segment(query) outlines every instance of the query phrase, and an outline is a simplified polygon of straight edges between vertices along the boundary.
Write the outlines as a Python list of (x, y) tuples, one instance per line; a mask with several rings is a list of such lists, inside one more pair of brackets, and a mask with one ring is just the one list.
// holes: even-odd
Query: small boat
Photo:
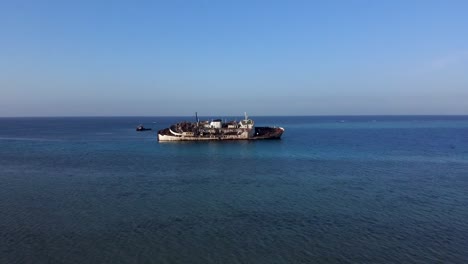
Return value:
[(136, 131), (144, 131), (153, 130), (150, 128), (145, 128), (143, 125), (139, 124), (141, 125), (137, 126)]

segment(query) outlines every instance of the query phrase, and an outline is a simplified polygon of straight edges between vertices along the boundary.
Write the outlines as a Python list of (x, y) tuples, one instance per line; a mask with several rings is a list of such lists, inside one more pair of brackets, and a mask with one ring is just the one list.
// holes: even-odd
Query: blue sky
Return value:
[(197, 111), (202, 115), (239, 115), (246, 111), (252, 115), (435, 114), (468, 114), (468, 1), (236, 1), (0, 1), (0, 116), (59, 116), (190, 115)]

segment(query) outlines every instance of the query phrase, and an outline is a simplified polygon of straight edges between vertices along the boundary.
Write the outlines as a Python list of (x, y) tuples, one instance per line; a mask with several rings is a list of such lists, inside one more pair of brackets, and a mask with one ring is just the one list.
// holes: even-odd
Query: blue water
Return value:
[(40, 118), (0, 118), (0, 263), (351, 263), (468, 263), (468, 116), (383, 116), (343, 117), (253, 117), (258, 125), (278, 125), (287, 129), (281, 141), (232, 142), (157, 143), (156, 131), (134, 132), (139, 123), (157, 130), (177, 121), (194, 119), (190, 117)]

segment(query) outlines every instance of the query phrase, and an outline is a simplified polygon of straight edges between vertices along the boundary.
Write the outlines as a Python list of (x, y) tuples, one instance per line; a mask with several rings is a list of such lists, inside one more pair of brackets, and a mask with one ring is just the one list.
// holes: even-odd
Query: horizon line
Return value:
[[(461, 117), (466, 116), (468, 117), (468, 114), (346, 114), (342, 115), (338, 114), (326, 114), (322, 115), (251, 115), (254, 117), (347, 117), (345, 116), (351, 117), (374, 116), (411, 116), (457, 116)], [(56, 116), (52, 115), (48, 116), (47, 115), (33, 116), (28, 116), (0, 116), (0, 118), (110, 118), (133, 117), (190, 117), (193, 115), (70, 115)], [(219, 116), (232, 117), (243, 116), (241, 115), (200, 115), (200, 117)]]

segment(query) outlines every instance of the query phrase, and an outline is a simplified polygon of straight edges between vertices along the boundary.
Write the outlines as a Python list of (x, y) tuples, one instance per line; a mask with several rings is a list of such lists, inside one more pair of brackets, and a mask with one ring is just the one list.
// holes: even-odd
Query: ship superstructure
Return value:
[(158, 131), (158, 141), (192, 141), (215, 140), (246, 140), (269, 139), (280, 139), (285, 129), (281, 127), (255, 127), (255, 124), (253, 120), (248, 118), (246, 113), (244, 120), (238, 121), (224, 121), (220, 119), (216, 119), (209, 121), (199, 121), (196, 115), (196, 122), (182, 122), (174, 124), (167, 128)]

